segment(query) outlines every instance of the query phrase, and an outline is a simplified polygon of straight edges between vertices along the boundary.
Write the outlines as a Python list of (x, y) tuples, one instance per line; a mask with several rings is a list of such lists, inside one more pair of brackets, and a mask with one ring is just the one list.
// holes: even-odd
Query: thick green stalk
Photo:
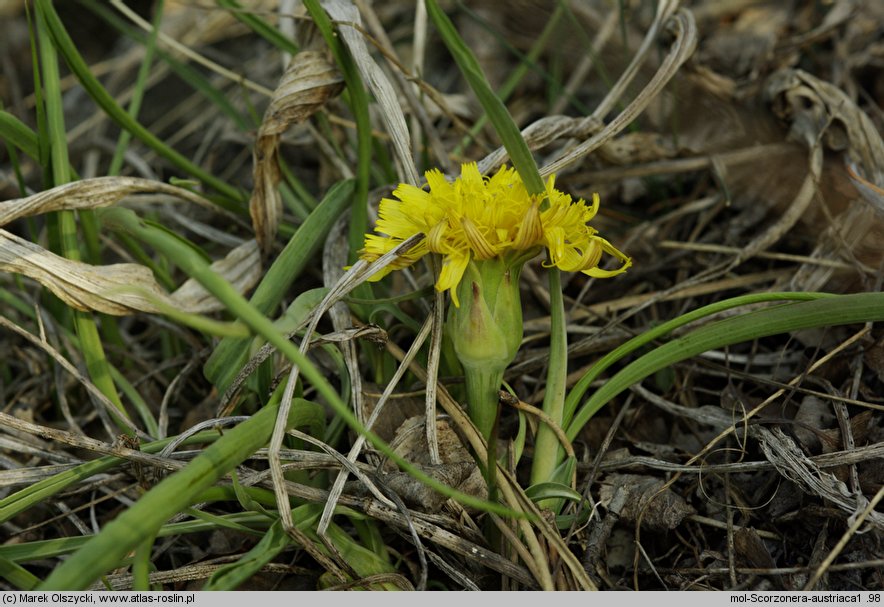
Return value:
[(499, 411), (499, 392), (502, 382), (505, 368), (475, 367), (464, 367), (466, 390), (470, 417), (489, 445), (496, 434), (495, 430)]
[[(566, 324), (560, 272), (557, 268), (549, 268), (550, 317), (550, 349), (546, 388), (543, 405), (543, 410), (551, 421), (561, 427), (563, 423), (567, 372), (567, 343)], [(563, 452), (555, 432), (545, 423), (541, 422), (538, 429), (531, 472), (531, 485), (554, 480), (552, 476)]]

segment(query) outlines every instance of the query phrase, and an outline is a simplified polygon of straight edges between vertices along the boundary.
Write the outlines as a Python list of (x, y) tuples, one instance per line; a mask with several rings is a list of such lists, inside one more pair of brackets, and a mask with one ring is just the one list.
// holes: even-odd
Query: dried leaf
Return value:
[[(155, 281), (153, 274), (147, 267), (130, 263), (96, 266), (58, 256), (5, 230), (0, 230), (0, 270), (24, 275), (40, 283), (73, 308), (84, 311), (96, 311), (114, 315), (125, 315), (137, 312), (160, 313), (169, 308), (189, 313), (204, 313), (221, 309), (222, 305), (192, 278), (171, 295)], [(113, 205), (132, 194), (163, 193), (219, 211), (216, 206), (191, 191), (157, 181), (126, 177), (103, 177), (68, 183), (28, 197), (4, 202), (0, 207), (0, 225), (25, 217), (65, 210), (89, 210)], [(242, 293), (254, 286), (262, 273), (256, 241), (249, 241), (232, 250), (226, 257), (213, 263), (211, 267)]]
[[(148, 301), (152, 298), (162, 300), (168, 297), (156, 282), (151, 271), (146, 267), (135, 264), (116, 264), (99, 267), (63, 258), (4, 230), (0, 230), (0, 270), (24, 275), (36, 280), (73, 308), (84, 311), (93, 310), (113, 315), (124, 315), (139, 311), (157, 311), (156, 307)], [(133, 289), (136, 285), (142, 290), (142, 294), (136, 294)]]
[[(112, 315), (126, 315), (138, 312), (162, 313), (169, 308), (188, 313), (204, 313), (221, 309), (224, 307), (200, 285), (191, 279), (170, 296), (156, 281), (151, 270), (144, 266), (128, 263), (97, 266), (63, 258), (0, 228), (0, 270), (23, 275), (33, 279), (49, 289), (69, 306), (82, 311), (96, 311)], [(260, 275), (260, 262), (255, 241), (249, 241), (236, 249), (227, 257), (212, 264), (212, 268), (220, 273), (242, 291), (251, 287)]]
[[(776, 569), (776, 563), (756, 530), (752, 528), (739, 528), (734, 531), (734, 544), (736, 555), (740, 564), (744, 566), (761, 569)], [(781, 589), (784, 587), (784, 582), (781, 576), (777, 574), (773, 576)]]
[(673, 157), (677, 154), (672, 144), (660, 134), (651, 132), (633, 132), (611, 140), (598, 149), (598, 153), (601, 159), (609, 163), (617, 165), (630, 165), (656, 161)]
[(791, 124), (791, 135), (811, 148), (821, 135), (826, 146), (833, 151), (844, 153), (848, 164), (858, 166), (868, 180), (879, 186), (884, 186), (884, 144), (872, 121), (852, 100), (848, 95), (832, 84), (801, 70), (785, 69), (777, 72), (769, 78), (766, 87), (766, 95), (773, 105), (774, 113)]
[(370, 55), (362, 32), (352, 26), (363, 26), (359, 12), (351, 0), (323, 0), (322, 6), (329, 16), (338, 23), (341, 36), (380, 108), (379, 114), (387, 129), (401, 172), (399, 181), (417, 185), (421, 182), (412, 158), (410, 138), (405, 118), (395, 91), (388, 78)]
[(293, 124), (307, 119), (343, 90), (343, 80), (336, 68), (328, 60), (323, 53), (305, 50), (293, 56), (275, 91), (263, 118), (253, 155), (254, 167), (253, 171), (254, 187), (249, 205), (254, 230), (262, 251), (268, 253), (273, 244), (282, 211), (282, 202), (277, 186), (281, 178), (278, 157), (280, 136)]
[[(776, 114), (789, 122), (792, 136), (812, 148), (821, 140), (827, 148), (843, 156), (843, 165), (837, 169), (852, 182), (866, 204), (850, 204), (829, 213), (833, 216), (820, 236), (812, 257), (829, 259), (843, 257), (857, 265), (873, 270), (878, 268), (884, 255), (884, 207), (880, 205), (880, 188), (884, 187), (884, 142), (870, 118), (839, 88), (800, 70), (787, 69), (777, 72), (768, 80), (766, 92)], [(797, 290), (817, 290), (825, 286), (834, 289), (829, 283), (834, 273), (833, 268), (807, 264), (797, 272), (791, 286)], [(844, 290), (850, 288), (849, 284), (836, 284), (835, 289)]]
[(63, 210), (78, 210), (93, 209), (112, 206), (125, 197), (133, 194), (156, 193), (166, 194), (217, 210), (217, 206), (204, 198), (188, 190), (158, 181), (129, 177), (100, 177), (67, 183), (25, 198), (11, 200), (0, 203), (0, 227), (18, 219)]
[(604, 479), (600, 491), (600, 498), (603, 506), (608, 507), (617, 488), (620, 487), (627, 491), (627, 498), (620, 512), (621, 520), (634, 523), (641, 516), (641, 527), (652, 530), (667, 530), (676, 528), (686, 516), (696, 512), (680, 495), (667, 488), (662, 493), (658, 493), (664, 484), (663, 480), (652, 476), (621, 474), (611, 474)]
[[(793, 482), (805, 493), (819, 497), (837, 506), (850, 515), (863, 510), (869, 500), (863, 495), (854, 494), (844, 483), (831, 473), (823, 470), (806, 456), (790, 437), (786, 436), (780, 429), (775, 427), (771, 429), (758, 425), (749, 426), (750, 434), (759, 440), (760, 446), (766, 457), (783, 477)], [(879, 529), (884, 528), (884, 517), (883, 513), (872, 511), (866, 520)]]
[[(415, 416), (405, 421), (399, 428), (391, 445), (398, 454), (415, 464), (426, 473), (465, 493), (486, 499), (487, 492), (484, 480), (474, 459), (446, 420), (436, 420), (439, 454), (442, 464), (433, 464), (430, 458), (424, 425), (425, 421), (424, 416)], [(437, 512), (448, 499), (409, 475), (399, 472), (395, 465), (388, 462), (385, 467), (388, 481), (397, 483), (398, 491), (409, 504), (428, 512)]]

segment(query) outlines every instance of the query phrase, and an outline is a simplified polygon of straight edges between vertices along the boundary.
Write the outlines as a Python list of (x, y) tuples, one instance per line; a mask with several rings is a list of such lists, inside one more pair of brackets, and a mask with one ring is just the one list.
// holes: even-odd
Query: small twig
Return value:
[(96, 401), (112, 414), (113, 419), (122, 425), (134, 435), (148, 437), (134, 425), (108, 398), (104, 393), (100, 390), (72, 364), (45, 340), (40, 339), (13, 323), (3, 316), (0, 316), (0, 325), (14, 332), (47, 353), (82, 385)]
[(884, 486), (882, 486), (860, 514), (853, 522), (843, 535), (836, 545), (816, 571), (802, 590), (808, 591), (813, 589), (841, 552), (869, 515), (874, 511), (875, 507), (884, 497)]
[[(557, 424), (541, 409), (522, 401), (507, 391), (501, 390), (499, 393), (500, 402), (516, 409), (521, 410), (536, 416), (539, 420), (545, 424), (554, 432), (566, 454), (570, 458), (577, 458), (572, 445), (561, 426)], [(576, 476), (572, 480), (572, 484), (576, 483)]]

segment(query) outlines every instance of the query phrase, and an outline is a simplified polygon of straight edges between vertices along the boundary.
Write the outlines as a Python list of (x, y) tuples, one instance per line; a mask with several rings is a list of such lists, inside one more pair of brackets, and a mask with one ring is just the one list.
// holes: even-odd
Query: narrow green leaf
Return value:
[[(152, 24), (152, 29), (148, 36), (145, 46), (144, 56), (137, 75), (135, 84), (127, 113), (131, 116), (133, 120), (137, 120), (146, 88), (157, 44), (156, 43), (162, 20), (164, 8), (164, 0), (157, 0), (154, 7), (155, 14)], [(118, 175), (123, 163), (125, 154), (132, 136), (130, 132), (125, 130), (120, 133), (115, 151), (108, 170), (109, 175)]]
[(134, 548), (158, 531), (167, 520), (187, 506), (193, 496), (210, 487), (225, 474), (269, 441), (276, 419), (278, 402), (262, 409), (246, 421), (229, 430), (181, 470), (167, 477), (145, 494), (134, 504), (106, 525), (98, 535), (94, 536), (80, 549), (75, 557), (66, 560), (55, 569), (39, 588), (43, 590), (78, 590), (86, 588), (99, 577), (115, 566)]
[(582, 406), (566, 429), (568, 439), (574, 439), (583, 427), (600, 408), (629, 387), (661, 369), (710, 350), (768, 336), (805, 329), (859, 323), (884, 321), (884, 293), (876, 292), (833, 296), (815, 300), (781, 305), (722, 320), (700, 328), (682, 337), (673, 340), (644, 355), (628, 365), (610, 379)]
[[(532, 45), (527, 55), (523, 54), (503, 38), (498, 38), (497, 42), (505, 46), (509, 52), (516, 56), (519, 61), (516, 67), (507, 77), (495, 95), (503, 102), (506, 102), (529, 71), (532, 70), (546, 79), (551, 78), (537, 64), (537, 60), (545, 49), (553, 33), (561, 30), (559, 23), (565, 13), (564, 2), (559, 1), (544, 27)], [(469, 132), (452, 152), (453, 157), (462, 155), (465, 148), (483, 128), (489, 115), (485, 114), (479, 118), (471, 128)], [(479, 17), (469, 9), (462, 6), (468, 13), (472, 13), (473, 18)], [(488, 23), (481, 22), (489, 30)]]
[(723, 311), (742, 306), (761, 303), (783, 301), (807, 301), (833, 296), (826, 293), (815, 293), (784, 292), (780, 293), (763, 293), (740, 296), (707, 305), (651, 328), (614, 349), (596, 362), (578, 381), (569, 392), (565, 404), (564, 426), (569, 424), (579, 404), (592, 382), (614, 363), (649, 343), (665, 336), (680, 327)]
[(13, 115), (6, 111), (0, 110), (0, 138), (23, 152), (35, 160), (39, 162), (39, 141), (37, 135), (26, 125)]
[[(283, 528), (281, 523), (278, 519), (268, 530), (260, 542), (234, 562), (221, 567), (214, 572), (201, 590), (207, 591), (226, 591), (235, 590), (274, 558), (292, 542)], [(297, 521), (298, 528), (302, 526), (302, 517), (294, 515), (300, 509), (294, 509), (293, 514), (293, 520)]]
[(481, 103), (507, 151), (514, 166), (524, 182), (529, 193), (540, 194), (545, 192), (545, 186), (539, 174), (536, 163), (517, 126), (503, 103), (492, 89), (473, 53), (463, 41), (451, 21), (439, 7), (436, 0), (427, 0), (426, 5), (428, 14), (439, 31), (445, 44), (471, 88)]
[(39, 585), (40, 579), (20, 565), (0, 556), (0, 576), (17, 589), (26, 591), (33, 590)]
[(243, 8), (239, 3), (234, 0), (216, 0), (219, 6), (230, 9), (230, 13), (238, 20), (247, 26), (260, 36), (281, 50), (285, 51), (293, 55), (297, 53), (299, 49), (295, 42), (287, 38), (277, 29), (271, 26), (257, 15)]
[[(241, 192), (194, 164), (187, 158), (168, 146), (125, 112), (93, 75), (65, 29), (50, 0), (35, 0), (38, 11), (44, 18), (56, 48), (92, 99), (119, 125), (130, 132), (157, 153), (179, 168), (196, 177), (232, 201), (244, 202), (244, 196)], [(241, 205), (229, 202), (223, 206), (235, 211), (242, 211)]]
[(544, 482), (531, 486), (525, 490), (525, 494), (531, 499), (536, 502), (542, 502), (555, 499), (564, 499), (579, 502), (583, 499), (580, 493), (575, 491), (565, 484), (553, 482)]
[[(48, 34), (45, 14), (38, 10), (37, 19), (40, 65), (43, 77), (44, 94), (52, 185), (62, 185), (70, 182), (73, 177), (70, 170), (57, 53)], [(110, 375), (109, 366), (94, 318), (88, 313), (74, 311), (73, 320), (80, 346), (90, 377), (95, 385), (116, 407), (116, 421), (123, 432), (129, 433), (128, 425), (123, 421), (129, 418)], [(60, 242), (60, 252), (66, 258), (78, 261), (83, 260), (74, 212), (70, 211), (60, 211), (55, 214)], [(81, 223), (86, 223), (91, 219), (89, 213), (84, 211), (81, 215)]]
[[(264, 276), (250, 299), (250, 304), (263, 314), (271, 314), (321, 247), (333, 225), (345, 210), (350, 201), (354, 185), (353, 181), (344, 181), (333, 186), (322, 201), (291, 238)], [(222, 393), (227, 390), (247, 359), (249, 339), (227, 337), (220, 342), (205, 365), (204, 374)]]

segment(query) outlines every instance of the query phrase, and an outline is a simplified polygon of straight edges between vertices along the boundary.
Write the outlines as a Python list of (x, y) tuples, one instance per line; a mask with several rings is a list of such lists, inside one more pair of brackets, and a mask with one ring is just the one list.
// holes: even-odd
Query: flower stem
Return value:
[(478, 367), (464, 367), (465, 375), (467, 398), (471, 418), (490, 447), (497, 421), (499, 406), (499, 391), (503, 377), (503, 369), (498, 370)]
[[(563, 297), (562, 293), (560, 272), (555, 268), (550, 268), (549, 275), (550, 309), (551, 330), (549, 363), (543, 409), (551, 421), (561, 426), (563, 419), (567, 371), (567, 339)], [(563, 454), (556, 434), (548, 425), (542, 424), (538, 429), (531, 475), (531, 484), (552, 481), (553, 474)]]
[(487, 459), (484, 463), (478, 462), (483, 471), (489, 494), (489, 500), (494, 501), (496, 493), (497, 427), (499, 411), (499, 390), (502, 383), (505, 367), (497, 369), (492, 366), (482, 367), (464, 367), (468, 405), (470, 417), (485, 440), (487, 445)]

